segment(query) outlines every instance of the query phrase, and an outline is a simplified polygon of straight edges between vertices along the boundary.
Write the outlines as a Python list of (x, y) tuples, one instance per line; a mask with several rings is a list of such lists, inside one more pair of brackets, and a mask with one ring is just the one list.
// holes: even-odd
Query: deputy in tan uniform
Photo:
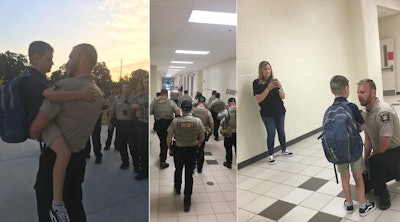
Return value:
[(192, 115), (201, 119), (206, 134), (205, 136), (206, 138), (201, 145), (197, 151), (197, 160), (196, 158), (197, 166), (197, 172), (202, 174), (202, 170), (204, 162), (204, 152), (205, 144), (209, 137), (213, 131), (214, 126), (214, 122), (211, 113), (205, 106), (205, 101), (206, 101), (205, 97), (201, 96), (199, 99), (199, 102), (196, 107), (192, 109)]
[(122, 83), (122, 93), (115, 97), (114, 103), (109, 107), (108, 124), (110, 130), (113, 126), (111, 120), (115, 112), (116, 119), (116, 138), (118, 149), (120, 153), (122, 162), (120, 166), (121, 169), (125, 169), (129, 167), (128, 146), (131, 155), (135, 173), (139, 173), (139, 164), (138, 151), (136, 146), (135, 148), (135, 142), (137, 135), (137, 120), (135, 110), (131, 108), (133, 99), (132, 88), (129, 82), (124, 82), (126, 83)]
[(208, 101), (207, 104), (210, 105), (211, 105), (212, 102), (215, 98), (215, 96), (217, 92), (216, 90), (212, 90), (211, 96)]
[(183, 95), (179, 97), (179, 99), (178, 106), (181, 107), (182, 102), (186, 100), (191, 101), (193, 104), (193, 100), (191, 96), (189, 96), (188, 90), (185, 90)]
[(172, 100), (178, 105), (180, 94), (179, 87), (177, 86), (175, 86), (174, 89), (173, 88), (170, 92), (170, 99)]
[(144, 88), (143, 92), (136, 95), (132, 107), (136, 112), (136, 116), (138, 120), (137, 125), (138, 123), (138, 131), (137, 142), (139, 151), (140, 169), (139, 173), (135, 177), (136, 180), (140, 180), (148, 178), (148, 149), (149, 127), (148, 123), (149, 117), (149, 79), (150, 78), (146, 77), (142, 80), (142, 84)]
[(236, 142), (237, 144), (236, 135), (236, 121), (237, 117), (236, 112), (236, 102), (235, 98), (232, 97), (228, 99), (228, 107), (222, 112), (218, 114), (218, 118), (220, 119), (224, 119), (224, 121), (227, 121), (227, 125), (229, 126), (231, 133), (229, 136), (225, 136), (224, 139), (224, 145), (226, 152), (226, 161), (222, 164), (226, 167), (230, 169), (232, 168), (232, 160), (233, 156), (232, 151), (232, 146), (234, 146), (235, 148), (235, 153), (236, 155)]
[(220, 98), (220, 93), (217, 92), (215, 95), (215, 99), (209, 104), (211, 113), (214, 121), (214, 138), (217, 142), (219, 139), (219, 132), (218, 132), (220, 124), (220, 119), (218, 119), (217, 115), (224, 110), (225, 104)]
[(160, 97), (153, 100), (150, 106), (150, 115), (154, 115), (155, 119), (154, 129), (156, 131), (160, 141), (160, 169), (164, 169), (170, 166), (166, 163), (168, 147), (166, 140), (167, 136), (167, 130), (171, 122), (175, 115), (180, 115), (180, 110), (176, 103), (169, 99), (168, 98), (168, 92), (165, 88), (160, 91)]
[[(191, 101), (183, 101), (182, 108), (183, 116), (174, 119), (168, 129), (168, 134), (166, 142), (169, 146), (170, 154), (174, 156), (175, 170), (174, 187), (177, 195), (181, 193), (182, 173), (183, 167), (185, 167), (185, 178), (184, 201), (184, 211), (187, 212), (190, 210), (191, 202), (191, 197), (193, 185), (193, 167), (195, 163), (197, 150), (201, 145), (205, 138), (204, 132), (204, 127), (200, 119), (191, 115), (192, 105)], [(176, 142), (176, 146), (173, 151), (170, 146), (173, 137), (175, 137)]]
[[(360, 104), (366, 108), (366, 113), (364, 113), (365, 127), (364, 158), (368, 160), (372, 183), (379, 196), (379, 209), (384, 210), (388, 209), (391, 205), (390, 196), (386, 184), (387, 177), (391, 174), (399, 175), (400, 159), (400, 125), (398, 115), (389, 104), (380, 101), (376, 96), (376, 86), (373, 80), (367, 79), (359, 81), (357, 91)], [(365, 186), (367, 192), (370, 181), (369, 182), (365, 177)]]
[[(84, 180), (86, 161), (85, 163), (84, 149), (88, 138), (93, 129), (101, 111), (103, 100), (101, 91), (94, 82), (94, 78), (91, 72), (94, 66), (97, 62), (97, 53), (94, 47), (89, 44), (79, 44), (73, 48), (67, 66), (69, 78), (56, 82), (56, 88), (63, 90), (72, 90), (83, 89), (90, 86), (96, 91), (97, 97), (93, 103), (82, 100), (78, 100), (62, 103), (53, 103), (46, 99), (44, 100), (39, 112), (30, 126), (30, 133), (32, 138), (36, 138), (41, 133), (43, 138), (46, 138), (51, 141), (61, 135), (47, 126), (42, 133), (43, 128), (52, 120), (59, 127), (71, 153), (65, 176), (63, 191), (63, 195), (65, 206), (68, 210), (70, 221), (86, 221), (86, 217), (84, 207), (82, 201), (82, 184)], [(49, 209), (52, 205), (53, 171), (54, 163), (56, 156), (52, 150), (45, 148), (41, 154), (35, 186), (37, 202), (37, 210), (40, 221), (49, 221)]]

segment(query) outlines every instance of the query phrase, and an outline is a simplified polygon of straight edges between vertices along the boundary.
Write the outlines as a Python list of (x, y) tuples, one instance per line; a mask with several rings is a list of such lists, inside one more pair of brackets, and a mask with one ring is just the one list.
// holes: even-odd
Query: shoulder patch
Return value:
[(389, 112), (382, 112), (380, 113), (379, 114), (380, 120), (384, 123), (386, 123), (390, 121)]

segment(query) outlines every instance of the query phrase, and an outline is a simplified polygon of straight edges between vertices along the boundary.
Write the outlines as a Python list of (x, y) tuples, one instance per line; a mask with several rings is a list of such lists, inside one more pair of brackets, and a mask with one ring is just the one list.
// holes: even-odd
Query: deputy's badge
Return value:
[(388, 112), (383, 112), (379, 114), (380, 118), (383, 123), (386, 123), (390, 121), (389, 114)]

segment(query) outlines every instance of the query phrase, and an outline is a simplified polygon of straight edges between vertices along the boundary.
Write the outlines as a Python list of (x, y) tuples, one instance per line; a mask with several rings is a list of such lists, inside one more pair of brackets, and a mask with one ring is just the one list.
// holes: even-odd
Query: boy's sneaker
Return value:
[(359, 211), (360, 216), (365, 216), (367, 215), (374, 210), (375, 210), (376, 206), (377, 205), (373, 202), (366, 202), (366, 206), (365, 208), (361, 208), (360, 206)]
[(275, 163), (275, 161), (273, 155), (270, 155), (268, 159), (269, 160), (269, 164), (271, 164), (271, 165)]
[(68, 217), (67, 209), (64, 208), (60, 210), (56, 210), (50, 209), (49, 213), (51, 221), (54, 222), (70, 222), (69, 215)]
[(349, 214), (353, 213), (354, 208), (353, 203), (353, 202), (348, 203), (348, 201), (347, 203), (345, 199), (344, 203), (344, 207), (347, 213)]
[(287, 149), (286, 148), (283, 152), (282, 150), (282, 155), (287, 156), (293, 156), (293, 153), (291, 152)]

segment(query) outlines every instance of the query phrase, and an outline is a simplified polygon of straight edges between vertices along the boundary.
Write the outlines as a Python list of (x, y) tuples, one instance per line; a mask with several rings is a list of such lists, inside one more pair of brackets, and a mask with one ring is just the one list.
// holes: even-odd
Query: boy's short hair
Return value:
[(330, 86), (331, 92), (335, 95), (341, 94), (344, 88), (349, 85), (349, 81), (346, 77), (339, 75), (335, 75), (337, 76), (332, 77), (330, 81)]
[(28, 54), (30, 62), (34, 55), (44, 56), (43, 55), (48, 51), (49, 51), (53, 52), (53, 48), (47, 43), (43, 41), (34, 41), (29, 45)]

